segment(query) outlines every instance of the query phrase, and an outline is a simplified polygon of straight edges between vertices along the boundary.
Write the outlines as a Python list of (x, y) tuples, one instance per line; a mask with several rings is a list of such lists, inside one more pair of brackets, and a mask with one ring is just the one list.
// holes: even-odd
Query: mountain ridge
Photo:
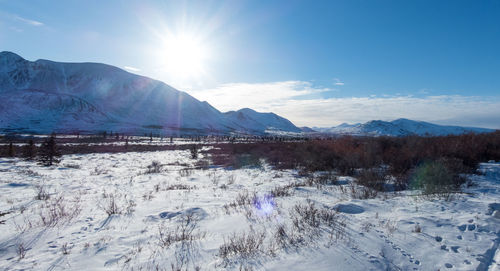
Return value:
[(243, 108), (236, 111), (222, 112), (205, 101), (200, 101), (187, 93), (176, 89), (165, 83), (151, 78), (135, 74), (115, 66), (92, 62), (59, 62), (43, 59), (30, 61), (12, 52), (4, 51), (0, 53), (0, 100), (4, 101), (0, 106), (0, 132), (28, 132), (33, 133), (70, 132), (94, 133), (102, 131), (112, 131), (133, 134), (152, 133), (170, 135), (195, 134), (234, 134), (247, 135), (280, 134), (284, 135), (321, 133), (340, 135), (377, 136), (439, 135), (458, 134), (470, 132), (491, 132), (493, 129), (453, 126), (445, 126), (402, 118), (391, 121), (374, 120), (363, 123), (349, 124), (345, 123), (330, 128), (306, 127), (299, 128), (287, 119), (273, 113), (261, 113), (249, 108)]
[(411, 120), (404, 118), (400, 118), (392, 121), (372, 120), (365, 123), (361, 123), (351, 124), (343, 123), (337, 126), (326, 128), (313, 127), (312, 129), (321, 133), (343, 135), (376, 136), (407, 136), (411, 135), (426, 136), (437, 136), (454, 135), (472, 132), (477, 133), (493, 132), (493, 129), (470, 127), (453, 126), (445, 125), (440, 125), (422, 121)]
[[(134, 74), (111, 65), (91, 62), (77, 63), (58, 62), (41, 59), (34, 61), (29, 61), (12, 52), (0, 52), (0, 98), (11, 102), (10, 106), (0, 107), (0, 129), (10, 131), (30, 131), (48, 133), (55, 131), (67, 132), (73, 129), (90, 133), (103, 130), (131, 133), (158, 132), (168, 134), (221, 134), (240, 133), (265, 134), (267, 130), (272, 129), (289, 132), (299, 130), (291, 122), (275, 114), (242, 111), (253, 122), (241, 123), (231, 114), (222, 113), (208, 103), (200, 101), (185, 92), (176, 89), (160, 81)], [(75, 97), (99, 110), (79, 112), (83, 115), (79, 117), (77, 108), (67, 109), (70, 105), (69, 96)], [(43, 106), (32, 103), (37, 99), (51, 103), (51, 107), (44, 111)], [(76, 128), (68, 114), (76, 121), (82, 127)], [(48, 121), (32, 121), (35, 115)], [(54, 107), (56, 96), (59, 100), (58, 107)], [(32, 101), (27, 104), (25, 100)]]

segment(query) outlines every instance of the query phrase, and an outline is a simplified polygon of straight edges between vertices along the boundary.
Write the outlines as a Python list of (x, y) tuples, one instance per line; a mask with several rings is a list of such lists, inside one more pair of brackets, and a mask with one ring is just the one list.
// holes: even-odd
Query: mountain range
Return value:
[(495, 131), (491, 129), (453, 126), (444, 126), (421, 121), (416, 121), (403, 118), (388, 122), (389, 121), (374, 120), (364, 123), (349, 124), (345, 123), (331, 128), (323, 128), (313, 127), (312, 129), (317, 132), (330, 134), (345, 135), (370, 136), (407, 136), (411, 135), (428, 136), (434, 136), (455, 135), (467, 133), (481, 133)]
[(307, 134), (324, 133), (329, 134), (375, 136), (438, 135), (458, 134), (470, 132), (490, 132), (490, 129), (449, 126), (442, 126), (425, 122), (400, 119), (389, 122), (376, 120), (361, 124), (344, 124), (329, 128), (319, 128), (297, 127), (287, 119), (273, 113), (260, 113), (246, 107), (237, 111), (221, 112), (206, 102), (199, 100), (160, 81), (134, 74), (113, 66), (99, 63), (66, 63), (44, 60), (28, 61), (13, 52), (0, 52), (0, 133), (94, 133), (105, 131), (132, 134), (152, 133), (166, 135), (207, 134), (226, 134), (252, 135), (275, 134)]
[(139, 134), (152, 132), (166, 134), (263, 134), (269, 131), (300, 132), (301, 130), (288, 120), (273, 113), (260, 113), (247, 108), (236, 111), (222, 113), (206, 102), (202, 102), (187, 94), (159, 81), (133, 74), (113, 66), (96, 63), (63, 63), (46, 60), (29, 61), (12, 52), (0, 52), (0, 131), (13, 132), (50, 133), (54, 131), (61, 133), (93, 133), (99, 131), (112, 131), (133, 134)]

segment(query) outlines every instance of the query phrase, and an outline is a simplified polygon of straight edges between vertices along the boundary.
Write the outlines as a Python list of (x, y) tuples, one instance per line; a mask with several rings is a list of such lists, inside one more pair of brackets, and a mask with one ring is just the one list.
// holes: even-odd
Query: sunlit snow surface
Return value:
[[(465, 189), (465, 193), (453, 201), (425, 200), (408, 193), (380, 195), (377, 199), (361, 200), (351, 199), (343, 188), (348, 189), (351, 178), (341, 177), (341, 185), (302, 187), (294, 188), (292, 196), (271, 198), (270, 191), (276, 187), (303, 180), (293, 171), (276, 171), (268, 167), (227, 170), (219, 168), (183, 170), (194, 165), (195, 161), (190, 159), (190, 151), (163, 151), (165, 152), (74, 155), (64, 156), (59, 166), (47, 168), (16, 159), (0, 158), (0, 210), (3, 214), (0, 218), (0, 270), (75, 270), (160, 269), (171, 270), (171, 264), (176, 265), (182, 248), (178, 242), (162, 249), (158, 245), (159, 227), (176, 228), (184, 214), (196, 214), (200, 236), (189, 249), (190, 261), (186, 269), (191, 270), (198, 266), (203, 270), (240, 270), (240, 267), (260, 270), (499, 270), (500, 212), (500, 164), (490, 163), (481, 165), (482, 175), (472, 176), (477, 185)], [(346, 238), (333, 242), (326, 234), (299, 248), (279, 249), (274, 257), (263, 253), (245, 259), (236, 257), (225, 263), (218, 255), (219, 246), (231, 236), (252, 230), (266, 232), (266, 241), (273, 237), (276, 226), (291, 223), (289, 212), (296, 203), (304, 204), (308, 199), (319, 207), (339, 210), (347, 225)], [(36, 188), (40, 184), (44, 184), (53, 199), (63, 196), (68, 213), (80, 208), (81, 212), (69, 221), (61, 221), (53, 227), (39, 226), (45, 200), (35, 200)], [(257, 196), (247, 211), (226, 211), (223, 206), (232, 202), (244, 191)], [(121, 209), (134, 202), (133, 213), (108, 216), (102, 208), (109, 200), (109, 195), (114, 195)], [(161, 173), (144, 174), (154, 159), (163, 164)], [(166, 189), (181, 184), (187, 186), (188, 190)], [(25, 248), (25, 256), (21, 260), (18, 251), (20, 244)], [(422, 232), (415, 232), (417, 224)]]

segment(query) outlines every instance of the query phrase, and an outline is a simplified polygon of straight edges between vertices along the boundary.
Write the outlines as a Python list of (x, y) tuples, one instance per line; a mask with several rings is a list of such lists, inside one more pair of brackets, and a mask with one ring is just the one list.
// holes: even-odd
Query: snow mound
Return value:
[(364, 208), (358, 205), (354, 204), (338, 204), (333, 208), (339, 212), (350, 214), (360, 214), (364, 212), (365, 210)]
[(190, 208), (183, 211), (171, 212), (161, 212), (158, 216), (163, 219), (171, 219), (171, 218), (183, 216), (188, 215), (192, 215), (196, 216), (197, 219), (204, 219), (207, 215), (206, 211), (201, 208), (196, 207), (194, 208)]

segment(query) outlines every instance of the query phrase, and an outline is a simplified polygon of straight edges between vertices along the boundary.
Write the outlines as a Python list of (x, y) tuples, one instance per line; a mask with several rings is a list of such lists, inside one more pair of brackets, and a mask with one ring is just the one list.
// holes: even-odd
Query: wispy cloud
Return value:
[(344, 85), (344, 81), (343, 83), (340, 79), (337, 78), (332, 79), (335, 81), (334, 84), (336, 86), (342, 86)]
[(44, 23), (34, 20), (21, 17), (22, 16), (15, 15), (17, 16), (14, 16), (15, 19), (19, 21), (21, 21), (27, 24), (34, 26), (43, 26), (44, 24)]
[(235, 110), (245, 107), (258, 108), (264, 111), (272, 111), (276, 106), (280, 106), (285, 102), (289, 100), (302, 99), (302, 97), (332, 90), (325, 88), (317, 88), (313, 87), (312, 83), (305, 81), (283, 81), (281, 82), (255, 83), (234, 83), (224, 84), (212, 89), (204, 90), (190, 91), (190, 93), (200, 100), (206, 100), (217, 108), (224, 111)]
[(124, 66), (123, 68), (128, 71), (135, 72), (139, 72), (140, 70), (141, 69), (129, 66)]
[(247, 107), (263, 112), (274, 112), (289, 119), (296, 125), (319, 126), (331, 126), (346, 122), (351, 123), (364, 122), (375, 119), (386, 120), (393, 120), (399, 118), (406, 118), (451, 125), (475, 126), (491, 128), (500, 128), (500, 119), (490, 116), (500, 116), (500, 97), (486, 97), (451, 95), (418, 97), (410, 96), (383, 96), (319, 98), (313, 95), (310, 99), (297, 98), (331, 90), (323, 88), (316, 88), (310, 82), (298, 81), (285, 81), (256, 84), (244, 83), (225, 84), (213, 89), (193, 91), (189, 93), (201, 100), (205, 100), (222, 111), (234, 110)]
[(395, 96), (391, 97), (349, 97), (296, 101), (288, 101), (273, 109), (279, 114), (283, 114), (300, 125), (332, 126), (345, 122), (351, 123), (364, 122), (375, 119), (392, 120), (399, 118), (406, 118), (450, 125), (476, 126), (492, 128), (500, 128), (500, 119), (494, 119), (490, 116), (500, 116), (500, 100), (493, 98), (462, 96), (430, 96), (419, 98), (407, 96)]

